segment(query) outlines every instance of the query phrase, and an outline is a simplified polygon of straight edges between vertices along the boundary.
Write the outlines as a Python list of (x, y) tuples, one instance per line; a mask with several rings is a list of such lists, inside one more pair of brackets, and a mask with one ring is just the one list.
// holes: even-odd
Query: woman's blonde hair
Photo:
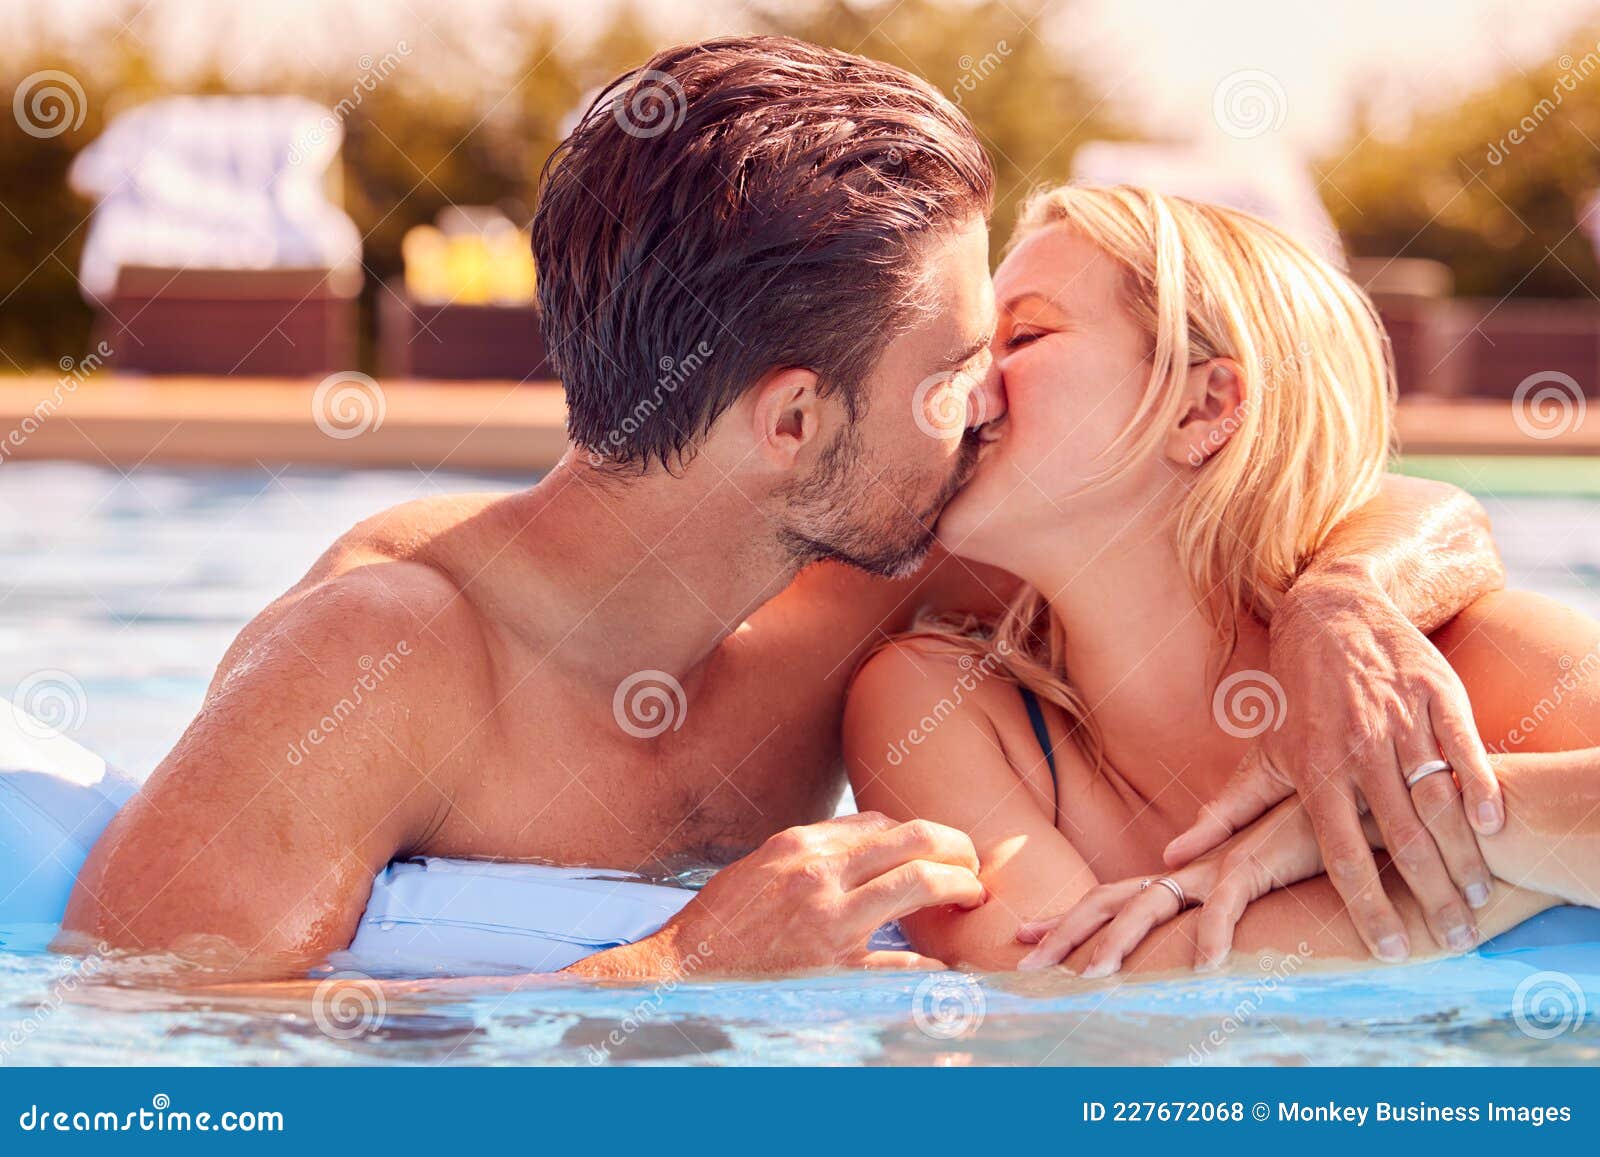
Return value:
[[(1242, 405), (1226, 424), (1232, 435), (1197, 454), (1188, 491), (1175, 514), (1174, 541), (1195, 596), (1219, 631), (1224, 661), (1235, 641), (1240, 613), (1269, 621), (1285, 591), (1337, 523), (1377, 492), (1390, 449), (1394, 377), (1390, 350), (1374, 308), (1344, 273), (1268, 223), (1246, 213), (1133, 187), (1066, 186), (1035, 194), (1025, 205), (1010, 246), (1043, 229), (1063, 224), (1098, 247), (1120, 267), (1123, 305), (1149, 341), (1151, 373), (1132, 420), (1107, 449), (1099, 485), (1155, 452), (1182, 414), (1185, 379), (1192, 366), (1227, 357), (1242, 370)], [(1090, 759), (1100, 762), (1104, 745), (1065, 669), (1065, 635), (1039, 591), (1025, 586), (991, 630), (974, 631), (975, 623), (924, 622), (913, 632), (967, 650), (1000, 652), (1003, 673), (1063, 709), (1073, 721), (1073, 735)]]

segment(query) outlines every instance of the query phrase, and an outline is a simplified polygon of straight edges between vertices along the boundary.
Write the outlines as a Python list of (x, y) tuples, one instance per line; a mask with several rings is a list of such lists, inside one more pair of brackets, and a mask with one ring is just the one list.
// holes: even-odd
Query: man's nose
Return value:
[(967, 428), (974, 429), (998, 421), (1004, 417), (1007, 411), (1007, 402), (1002, 375), (997, 363), (991, 363), (987, 372), (980, 380), (969, 397), (967, 409)]

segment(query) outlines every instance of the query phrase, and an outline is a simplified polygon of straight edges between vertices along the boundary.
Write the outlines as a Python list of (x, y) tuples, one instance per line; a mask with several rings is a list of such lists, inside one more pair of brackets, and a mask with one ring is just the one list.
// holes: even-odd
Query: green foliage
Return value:
[(1590, 241), (1578, 227), (1578, 215), (1600, 185), (1600, 39), (1593, 29), (1571, 36), (1569, 46), (1535, 68), (1500, 79), (1458, 104), (1419, 118), (1401, 139), (1390, 139), (1357, 127), (1354, 147), (1324, 164), (1324, 197), (1354, 254), (1369, 256), (1402, 255), (1437, 259), (1454, 269), (1458, 294), (1473, 296), (1573, 297), (1600, 292), (1600, 270)]
[[(11, 117), (0, 118), (0, 289), (0, 371), (47, 366), (84, 350), (90, 318), (74, 280), (90, 208), (67, 189), (66, 174), (73, 155), (92, 140), (115, 112), (168, 92), (298, 92), (336, 108), (343, 100), (342, 201), (363, 235), (369, 306), (380, 281), (400, 273), (400, 237), (448, 204), (501, 204), (513, 218), (526, 219), (535, 200), (539, 169), (561, 137), (563, 123), (588, 93), (677, 38), (655, 34), (639, 13), (623, 9), (609, 25), (585, 39), (540, 18), (511, 16), (496, 32), (510, 62), (491, 74), (477, 70), (482, 48), (446, 21), (418, 35), (408, 55), (380, 82), (356, 94), (357, 71), (331, 76), (289, 59), (268, 85), (249, 83), (215, 64), (177, 80), (158, 71), (143, 45), (153, 41), (142, 7), (133, 12), (132, 34), (83, 38), (92, 47), (71, 51), (28, 38), (40, 47), (0, 63), (0, 87), (12, 93), (22, 78), (47, 67), (70, 73), (85, 90), (87, 116), (81, 127), (46, 139), (28, 136)], [(1087, 83), (1039, 34), (1038, 0), (1014, 0), (1008, 5), (922, 0), (869, 4), (821, 0), (807, 5), (773, 3), (750, 14), (748, 30), (790, 34), (896, 63), (924, 76), (963, 106), (987, 143), (997, 169), (996, 241), (1008, 235), (1017, 199), (1035, 186), (1065, 178), (1073, 151), (1082, 140), (1116, 134)]]

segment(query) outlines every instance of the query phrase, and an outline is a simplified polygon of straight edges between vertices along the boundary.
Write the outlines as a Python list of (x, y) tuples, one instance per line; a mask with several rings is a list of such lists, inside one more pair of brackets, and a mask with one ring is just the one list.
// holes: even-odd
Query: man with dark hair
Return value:
[[(987, 260), (984, 232), (992, 201), (992, 167), (962, 114), (931, 87), (896, 68), (799, 42), (771, 39), (717, 41), (669, 50), (601, 96), (547, 163), (533, 233), (542, 321), (550, 353), (567, 393), (570, 435), (600, 471), (623, 476), (684, 468), (721, 417), (776, 368), (816, 406), (827, 434), (808, 449), (818, 468), (785, 481), (777, 519), (786, 570), (830, 558), (893, 577), (914, 571), (926, 554), (937, 514), (976, 463), (979, 435), (961, 416), (967, 397), (979, 396), (990, 418), (1001, 417), (998, 393), (975, 394), (984, 376), (991, 310), (985, 287), (969, 284), (959, 345), (924, 362), (941, 396), (918, 401), (952, 411), (951, 437), (936, 455), (924, 438), (906, 444), (901, 460), (862, 463), (863, 440), (872, 422), (872, 373), (887, 346), (928, 319), (944, 273), (939, 258), (968, 258), (967, 274)], [(691, 378), (652, 392), (649, 416), (638, 419), (635, 384), (654, 381), (692, 352), (700, 356)]]
[[(350, 941), (375, 873), (401, 855), (480, 857), (649, 869), (734, 861), (655, 936), (575, 964), (578, 973), (613, 977), (674, 970), (680, 946), (708, 943), (718, 971), (757, 972), (842, 964), (926, 966), (927, 960), (866, 945), (876, 926), (929, 905), (984, 902), (971, 842), (958, 831), (870, 815), (834, 818), (843, 788), (838, 732), (846, 681), (865, 650), (928, 605), (987, 613), (1003, 603), (1011, 580), (929, 551), (937, 515), (1004, 424), (1005, 397), (987, 351), (995, 322), (986, 243), (992, 172), (969, 124), (935, 89), (896, 68), (791, 40), (747, 37), (666, 50), (599, 98), (548, 166), (534, 232), (546, 339), (568, 390), (573, 450), (531, 490), (410, 502), (358, 525), (238, 637), (182, 741), (104, 834), (80, 876), (64, 928), (118, 946), (208, 953), (265, 975), (290, 975)], [(1359, 609), (1360, 637), (1273, 654), (1307, 695), (1356, 682), (1347, 670), (1323, 670), (1329, 653), (1372, 661), (1416, 634), (1395, 607), (1455, 611), (1498, 577), (1479, 512), (1448, 491), (1397, 486), (1344, 527), (1285, 603), (1311, 624), (1330, 606)], [(361, 655), (389, 654), (403, 640), (406, 658), (306, 757), (284, 760), (342, 693)], [(1400, 575), (1382, 591), (1369, 574)]]

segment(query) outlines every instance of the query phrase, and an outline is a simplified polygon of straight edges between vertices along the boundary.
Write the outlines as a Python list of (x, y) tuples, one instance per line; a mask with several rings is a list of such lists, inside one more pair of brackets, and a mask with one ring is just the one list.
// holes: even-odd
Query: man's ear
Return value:
[(784, 470), (792, 468), (802, 451), (817, 438), (821, 423), (823, 406), (818, 394), (818, 375), (809, 369), (791, 367), (772, 371), (751, 393), (750, 419), (752, 432), (758, 451), (774, 467)]
[(1247, 400), (1247, 389), (1242, 369), (1234, 359), (1218, 358), (1190, 367), (1183, 391), (1183, 402), (1178, 419), (1168, 435), (1165, 451), (1168, 460), (1179, 466), (1198, 467), (1228, 443), (1239, 426)]

